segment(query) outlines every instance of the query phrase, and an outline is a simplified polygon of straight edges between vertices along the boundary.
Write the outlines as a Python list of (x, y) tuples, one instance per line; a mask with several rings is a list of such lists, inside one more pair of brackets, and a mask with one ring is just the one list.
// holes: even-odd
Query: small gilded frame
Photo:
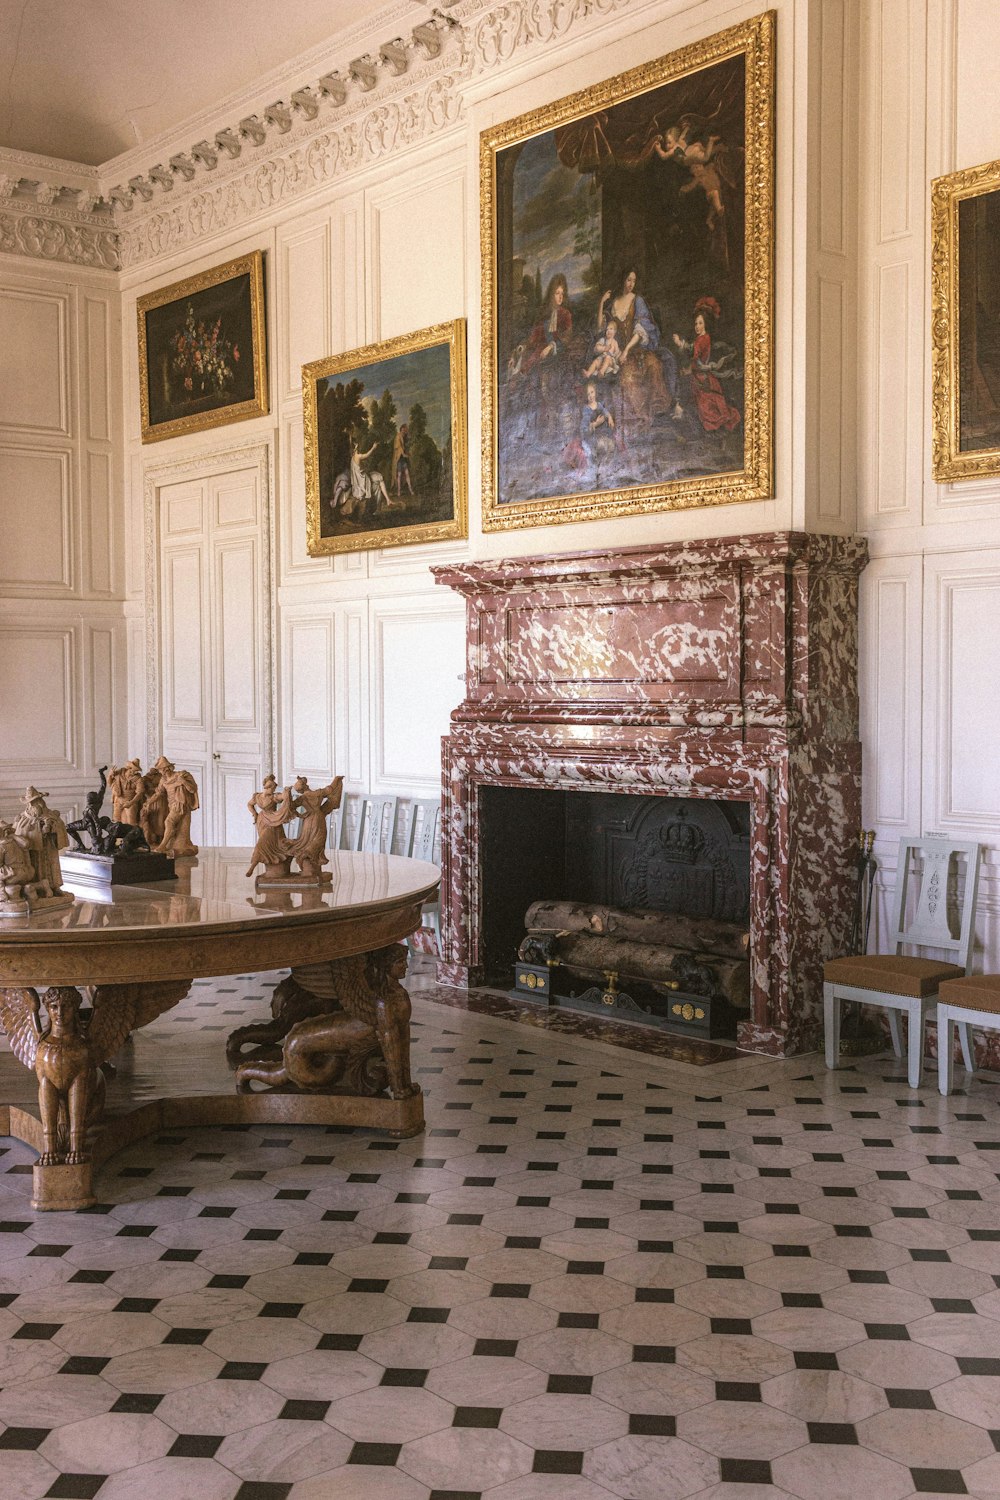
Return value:
[(466, 347), (465, 320), (458, 319), (305, 365), (302, 372), (306, 487), (307, 547), (312, 556), (463, 538), (467, 535)]
[(137, 299), (142, 442), (153, 442), (267, 414), (268, 400), (265, 337), (263, 252), (256, 251)]
[(483, 526), (488, 531), (769, 498), (772, 486), (775, 15), (770, 12), (481, 133), (480, 144), (483, 367)]
[(997, 312), (1000, 305), (1000, 160), (938, 178), (932, 182), (932, 467), (934, 480), (942, 482), (1000, 474), (1000, 338), (997, 333)]

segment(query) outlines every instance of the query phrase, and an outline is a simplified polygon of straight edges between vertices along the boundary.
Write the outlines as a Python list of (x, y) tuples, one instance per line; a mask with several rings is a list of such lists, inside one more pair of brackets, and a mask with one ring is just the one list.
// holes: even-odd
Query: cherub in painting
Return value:
[(720, 175), (721, 159), (726, 149), (721, 136), (710, 130), (708, 121), (699, 116), (688, 114), (670, 125), (662, 134), (651, 141), (652, 149), (661, 159), (674, 161), (687, 168), (692, 180), (680, 189), (683, 194), (699, 189), (704, 193), (709, 206), (708, 227), (713, 230), (724, 216), (725, 210), (722, 195), (724, 180), (729, 182), (729, 176)]

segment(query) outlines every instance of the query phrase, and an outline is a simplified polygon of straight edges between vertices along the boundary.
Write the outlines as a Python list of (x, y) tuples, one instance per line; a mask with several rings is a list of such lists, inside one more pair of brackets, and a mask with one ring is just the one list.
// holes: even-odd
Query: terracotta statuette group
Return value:
[(107, 780), (113, 798), (113, 817), (116, 822), (141, 828), (151, 852), (178, 858), (198, 855), (198, 849), (191, 840), (190, 831), (191, 815), (200, 805), (197, 785), (190, 771), (178, 770), (168, 758), (161, 755), (149, 771), (142, 773), (139, 759), (135, 758), (119, 767), (113, 767)]
[[(256, 828), (256, 840), (247, 874), (251, 876), (260, 864), (265, 871), (256, 878), (257, 887), (287, 888), (329, 885), (332, 879), (331, 873), (322, 868), (329, 862), (326, 852), (328, 815), (340, 806), (344, 778), (335, 776), (323, 789), (310, 789), (306, 776), (300, 776), (278, 794), (276, 777), (271, 773), (247, 804)], [(298, 835), (291, 839), (285, 835), (284, 825), (295, 819), (301, 819)], [(291, 869), (293, 859), (298, 869)]]
[(67, 829), (61, 815), (48, 807), (43, 793), (29, 785), (24, 794), (24, 809), (13, 822), (0, 819), (0, 917), (21, 917), (40, 910), (49, 910), (72, 905), (74, 897), (63, 889), (59, 853), (69, 842)]

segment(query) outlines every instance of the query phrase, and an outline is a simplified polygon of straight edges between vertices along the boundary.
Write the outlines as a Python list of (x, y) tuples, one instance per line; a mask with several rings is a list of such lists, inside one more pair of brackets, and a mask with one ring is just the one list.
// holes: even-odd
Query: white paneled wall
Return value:
[(896, 842), (902, 834), (934, 831), (980, 840), (988, 847), (978, 921), (978, 963), (1000, 970), (1000, 694), (992, 664), (1000, 647), (1000, 483), (994, 480), (938, 485), (930, 477), (929, 266), (929, 185), (932, 177), (1000, 156), (1000, 116), (995, 108), (1000, 11), (982, 0), (879, 0), (865, 8), (861, 112), (859, 388), (859, 527), (868, 534), (874, 559), (862, 579), (862, 680), (865, 822), (875, 828), (884, 889), (895, 879)]
[(0, 255), (0, 811), (14, 811), (28, 781), (52, 793), (54, 805), (76, 808), (82, 791), (95, 782), (95, 768), (124, 748), (126, 639), (121, 609), (122, 569), (120, 383), (119, 379), (120, 303), (116, 278), (107, 273), (41, 264)]

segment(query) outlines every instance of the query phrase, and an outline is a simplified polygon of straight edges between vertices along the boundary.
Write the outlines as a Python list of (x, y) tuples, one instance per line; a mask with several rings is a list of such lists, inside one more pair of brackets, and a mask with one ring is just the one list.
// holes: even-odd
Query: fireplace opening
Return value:
[(481, 917), (480, 958), (486, 982), (548, 1004), (561, 1004), (702, 1035), (732, 1036), (749, 1007), (750, 805), (743, 801), (555, 789), (489, 786), (479, 788)]

